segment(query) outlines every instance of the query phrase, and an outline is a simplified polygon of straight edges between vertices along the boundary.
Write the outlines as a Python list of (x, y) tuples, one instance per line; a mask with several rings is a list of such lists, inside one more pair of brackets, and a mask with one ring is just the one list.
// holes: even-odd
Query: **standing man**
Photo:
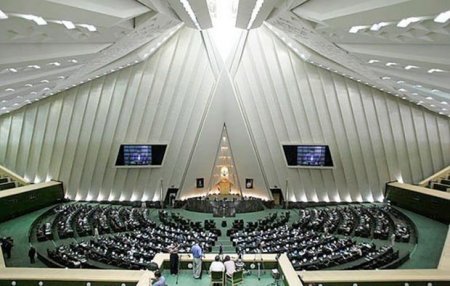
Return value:
[(31, 264), (34, 264), (35, 262), (36, 250), (31, 244), (30, 247), (28, 254), (30, 261)]
[(203, 251), (200, 245), (199, 244), (198, 240), (195, 240), (195, 242), (192, 248), (193, 262), (193, 277), (196, 279), (201, 279), (202, 269), (202, 263)]

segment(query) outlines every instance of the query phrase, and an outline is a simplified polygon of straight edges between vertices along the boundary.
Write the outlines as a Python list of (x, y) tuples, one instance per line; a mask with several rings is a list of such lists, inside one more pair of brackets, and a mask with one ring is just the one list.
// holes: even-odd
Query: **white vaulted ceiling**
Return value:
[[(249, 0), (243, 1), (232, 0), (236, 14), (234, 22), (236, 27), (244, 29), (253, 29), (265, 24), (304, 59), (318, 66), (338, 73), (424, 107), (441, 115), (450, 116), (450, 59), (450, 22), (447, 14), (440, 14), (450, 10), (450, 3), (446, 0), (423, 1), (419, 0), (364, 0), (329, 1), (325, 0)], [(221, 7), (215, 0), (109, 0), (94, 1), (82, 0), (3, 0), (0, 5), (0, 114), (7, 113), (45, 97), (143, 60), (161, 46), (183, 23), (191, 28), (205, 30), (213, 26), (212, 19)], [(407, 25), (399, 24), (404, 19), (412, 20)]]

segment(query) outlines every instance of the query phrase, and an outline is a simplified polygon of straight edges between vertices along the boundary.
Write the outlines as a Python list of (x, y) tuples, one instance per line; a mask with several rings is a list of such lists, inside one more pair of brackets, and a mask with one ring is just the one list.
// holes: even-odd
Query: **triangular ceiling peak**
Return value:
[[(226, 126), (225, 132), (226, 136), (227, 144), (232, 151), (233, 171), (237, 179), (234, 188), (235, 191), (240, 190), (243, 196), (251, 196), (266, 199), (270, 198), (268, 187), (262, 167), (259, 161), (255, 143), (252, 137), (246, 121), (246, 116), (240, 104), (240, 101), (233, 85), (229, 71), (223, 66), (216, 87), (211, 96), (210, 103), (204, 111), (204, 117), (202, 125), (199, 128), (197, 140), (192, 151), (192, 156), (185, 173), (184, 179), (180, 187), (179, 199), (207, 195), (211, 188), (196, 188), (196, 178), (205, 178), (204, 186), (214, 186), (219, 181), (210, 172), (217, 164), (218, 147), (217, 138), (223, 138), (224, 130), (224, 126)], [(253, 180), (253, 184), (250, 188), (246, 188), (245, 183), (247, 178)]]
[(223, 130), (220, 137), (216, 156), (215, 161), (212, 172), (211, 171), (209, 194), (232, 195), (238, 194), (241, 195), (242, 193), (240, 187), (239, 180), (234, 161), (233, 154), (230, 141), (225, 123), (223, 126)]

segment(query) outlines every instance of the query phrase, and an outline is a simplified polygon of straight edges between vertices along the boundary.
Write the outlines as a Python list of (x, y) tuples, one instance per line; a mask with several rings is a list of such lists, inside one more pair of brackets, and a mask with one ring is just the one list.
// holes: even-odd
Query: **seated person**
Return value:
[(216, 256), (215, 257), (215, 261), (212, 262), (210, 266), (209, 270), (210, 274), (212, 272), (223, 272), (225, 271), (225, 267), (223, 263), (220, 260), (220, 256), (218, 255)]
[(233, 274), (236, 270), (236, 266), (234, 261), (230, 259), (230, 256), (228, 255), (226, 255), (224, 261), (224, 265), (226, 272), (227, 275), (231, 277), (233, 276)]
[(154, 272), (155, 278), (152, 279), (153, 283), (152, 285), (155, 286), (166, 286), (167, 284), (165, 282), (166, 280), (164, 276), (162, 276), (160, 271), (156, 271)]

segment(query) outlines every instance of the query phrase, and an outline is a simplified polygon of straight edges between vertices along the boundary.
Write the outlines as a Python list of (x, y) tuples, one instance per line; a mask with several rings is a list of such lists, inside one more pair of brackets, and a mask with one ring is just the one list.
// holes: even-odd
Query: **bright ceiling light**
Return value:
[(65, 20), (62, 20), (61, 22), (66, 28), (70, 30), (70, 29), (74, 29), (76, 28), (74, 24), (73, 23), (73, 22)]
[(225, 62), (232, 50), (234, 45), (238, 42), (239, 37), (241, 34), (241, 30), (235, 27), (239, 1), (235, 0), (208, 0), (207, 2), (210, 15), (213, 26), (211, 30), (211, 34), (214, 41), (222, 58)]
[(354, 26), (350, 28), (349, 33), (356, 33), (363, 29), (365, 29), (369, 27), (367, 26)]
[(41, 17), (33, 15), (18, 15), (18, 16), (28, 20), (34, 21), (37, 25), (47, 25), (47, 22)]
[(380, 62), (379, 60), (372, 59), (367, 62), (370, 64)]
[(97, 31), (96, 27), (94, 25), (86, 24), (78, 24), (78, 26), (83, 27), (87, 29), (91, 32), (93, 32)]
[(17, 69), (13, 68), (11, 68), (7, 69), (11, 72), (16, 73), (17, 71)]
[(372, 31), (377, 31), (381, 29), (383, 27), (390, 25), (390, 23), (386, 22), (382, 22), (374, 24), (373, 24), (370, 29)]
[(62, 65), (58, 62), (52, 62), (47, 65), (59, 66)]
[(7, 19), (8, 17), (1, 9), (0, 12), (0, 19)]
[(402, 19), (397, 25), (397, 27), (406, 28), (409, 24), (421, 21), (424, 18), (422, 17), (410, 17), (408, 18)]
[(8, 88), (4, 90), (7, 92), (12, 92), (16, 90), (12, 88)]
[(262, 6), (264, 2), (264, 0), (257, 0), (255, 4), (255, 6), (252, 12), (252, 14), (250, 20), (248, 24), (247, 29), (250, 29), (252, 26)]
[(194, 24), (198, 30), (201, 30), (200, 26), (198, 22), (194, 12), (188, 0), (180, 0), (181, 3), (191, 19)]
[(436, 69), (432, 68), (434, 69), (430, 69), (426, 72), (430, 73), (439, 72), (447, 72), (445, 71), (440, 69)]
[(433, 98), (429, 96), (430, 97), (426, 97), (427, 100), (433, 100)]
[(389, 62), (385, 64), (387, 65), (385, 66), (391, 66), (398, 65), (398, 64), (393, 62)]
[(40, 66), (38, 65), (30, 65), (26, 67), (30, 68), (39, 69), (40, 69)]
[(408, 70), (413, 69), (417, 69), (420, 67), (412, 65), (408, 65), (407, 67), (406, 65), (404, 69)]
[[(434, 20), (434, 22), (440, 23), (444, 23), (448, 21), (450, 18), (450, 10), (439, 14)], [(1, 14), (0, 16), (1, 18)]]

